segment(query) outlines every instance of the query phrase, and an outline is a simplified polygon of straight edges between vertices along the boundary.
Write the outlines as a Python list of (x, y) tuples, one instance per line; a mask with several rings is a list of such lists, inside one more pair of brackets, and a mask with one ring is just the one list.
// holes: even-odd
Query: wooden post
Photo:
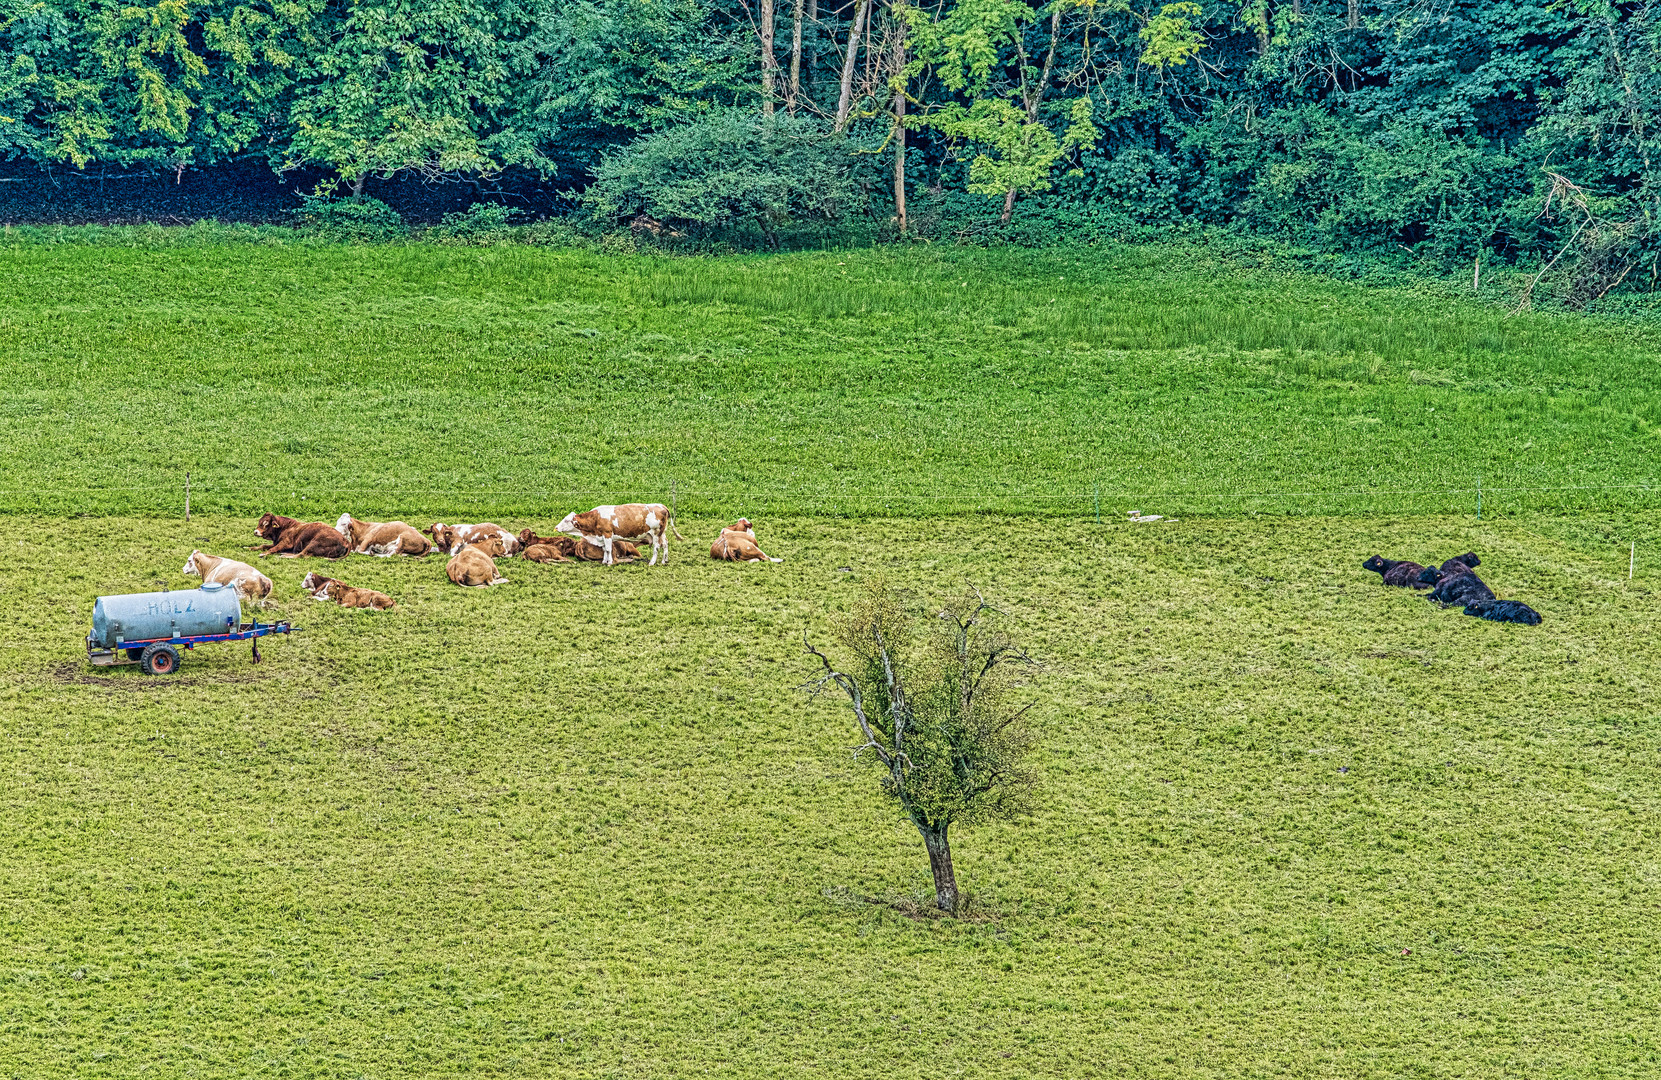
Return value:
[(188, 524), (190, 520), (190, 474), (187, 470), (185, 480), (185, 520)]
[(1477, 520), (1481, 521), (1482, 511), (1482, 498), (1481, 479), (1479, 475), (1477, 479), (1476, 502), (1476, 514)]
[(1473, 292), (1479, 292), (1480, 288), (1480, 254), (1479, 252), (1474, 261), (1473, 280)]

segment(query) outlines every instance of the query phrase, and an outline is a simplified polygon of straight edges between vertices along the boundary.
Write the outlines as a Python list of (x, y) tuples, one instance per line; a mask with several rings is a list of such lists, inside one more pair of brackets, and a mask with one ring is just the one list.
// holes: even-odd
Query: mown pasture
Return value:
[[(1367, 289), (1169, 251), (830, 253), (769, 259), (667, 260), (504, 248), (64, 245), (0, 247), (0, 319), (11, 377), (0, 389), (0, 707), (5, 966), (0, 988), (0, 1071), (19, 1076), (942, 1076), (1650, 1076), (1658, 1054), (1656, 635), (1655, 330), (1607, 320), (1517, 315), (1435, 290)], [(960, 831), (953, 846), (972, 908), (964, 920), (926, 918), (922, 844), (876, 797), (844, 711), (806, 696), (802, 630), (823, 638), (851, 590), (880, 573), (924, 603), (976, 584), (1008, 611), (1045, 666), (1033, 684), (1044, 797), (1029, 820)], [(259, 510), (549, 525), (568, 509), (620, 495), (666, 498), (673, 481), (687, 537), (668, 568), (506, 565), (506, 587), (455, 590), (439, 563), (352, 557), (337, 575), (399, 598), (391, 614), (335, 611), (299, 595), (304, 563), (274, 562), (277, 608), (306, 627), (253, 668), (243, 646), (199, 650), (170, 681), (86, 668), (79, 648), (96, 594), (190, 584), (177, 572), (191, 548), (237, 555)], [(1542, 627), (1497, 626), (1436, 609), (1359, 569), (1368, 553), (1440, 558), (1473, 547), (1495, 589), (1544, 612)], [(702, 556), (719, 523), (748, 512), (781, 566), (714, 565)], [(1125, 525), (1129, 508), (1175, 514), (1175, 524)], [(195, 520), (179, 520), (184, 469), (195, 480)], [(1480, 474), (1488, 492), (1480, 522), (1467, 489)]]
[[(197, 650), (173, 680), (86, 669), (75, 647), (96, 592), (180, 584), (181, 552), (249, 543), (249, 519), (48, 519), (0, 518), (8, 617), (0, 627), (6, 966), (0, 1060), (16, 1076), (576, 1076), (1653, 1076), (1661, 1024), (1655, 570), (1628, 581), (1605, 521), (1442, 518), (1183, 521), (1169, 527), (1054, 523), (1040, 544), (1021, 520), (781, 519), (763, 529), (782, 566), (714, 565), (690, 542), (667, 568), (516, 565), (488, 592), (450, 587), (439, 563), (352, 557), (340, 575), (400, 598), (384, 616), (324, 607), (298, 594), (302, 563), (273, 561), (279, 609), (306, 627), (251, 667), (244, 646)], [(829, 619), (860, 581), (879, 572), (923, 601), (973, 581), (1008, 610), (1045, 667), (1026, 693), (1039, 703), (1044, 798), (1028, 821), (959, 831), (956, 861), (976, 905), (963, 921), (917, 918), (929, 885), (921, 843), (874, 798), (876, 777), (850, 763), (851, 723), (835, 703), (806, 697), (802, 630), (824, 640)], [(1357, 565), (1370, 550), (1447, 552), (1479, 549), (1491, 583), (1547, 614), (1540, 628), (1487, 624), (1380, 585)], [(718, 522), (688, 518), (682, 532), (706, 540)]]

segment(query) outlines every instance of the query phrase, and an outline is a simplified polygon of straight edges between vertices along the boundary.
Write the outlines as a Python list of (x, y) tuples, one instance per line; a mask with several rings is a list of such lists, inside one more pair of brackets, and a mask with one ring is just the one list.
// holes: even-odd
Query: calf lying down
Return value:
[(1419, 581), (1419, 575), (1425, 570), (1425, 566), (1410, 561), (1385, 559), (1378, 555), (1373, 555), (1362, 564), (1364, 569), (1380, 573), (1384, 586), (1420, 589), (1429, 587)]
[(1428, 567), (1418, 576), (1421, 583), (1435, 585), (1426, 599), (1446, 606), (1456, 604), (1464, 605), (1479, 601), (1497, 599), (1489, 587), (1479, 579), (1471, 568), (1472, 564), (1464, 562), (1462, 558), (1445, 561), (1440, 568)]
[(343, 582), (314, 572), (308, 573), (302, 583), (302, 588), (318, 601), (331, 601), (343, 607), (363, 609), (382, 610), (391, 609), (396, 602), (385, 594), (365, 588), (350, 586)]
[(1494, 621), (1519, 623), (1529, 625), (1539, 625), (1542, 621), (1542, 615), (1527, 605), (1518, 601), (1496, 600), (1473, 601), (1464, 607), (1463, 614)]
[(256, 526), (255, 535), (269, 542), (262, 555), (277, 555), (281, 557), (299, 557), (304, 556), (337, 559), (345, 556), (349, 550), (342, 533), (322, 522), (304, 522), (266, 512)]
[(711, 548), (711, 558), (716, 560), (757, 562), (764, 561), (779, 563), (784, 559), (767, 556), (758, 546), (751, 522), (745, 518), (740, 518), (737, 522), (724, 528)]
[(518, 539), (497, 524), (487, 523), (447, 525), (438, 522), (430, 526), (427, 531), (432, 536), (435, 546), (440, 550), (452, 555), (458, 553), (465, 545), (479, 542), (493, 537), (499, 539), (503, 548), (503, 554), (511, 555), (517, 552), (520, 546)]
[(231, 585), (239, 597), (253, 601), (263, 601), (271, 592), (272, 584), (269, 578), (248, 564), (234, 560), (208, 555), (194, 549), (181, 570), (184, 575), (200, 577), (205, 584)]
[(446, 567), (446, 574), (453, 583), (463, 587), (486, 587), (507, 582), (495, 567), (494, 558), (506, 554), (501, 537), (491, 536), (479, 542), (464, 545), (452, 556)]
[(361, 522), (348, 513), (343, 513), (334, 526), (343, 536), (354, 553), (366, 553), (384, 557), (400, 554), (417, 557), (427, 554), (434, 548), (425, 535), (403, 521), (383, 522)]
[[(544, 563), (580, 560), (603, 562), (605, 554), (602, 547), (582, 538), (567, 536), (539, 537), (529, 529), (523, 529), (518, 536), (522, 558)], [(631, 562), (638, 560), (638, 546), (632, 542), (613, 539), (613, 562)]]

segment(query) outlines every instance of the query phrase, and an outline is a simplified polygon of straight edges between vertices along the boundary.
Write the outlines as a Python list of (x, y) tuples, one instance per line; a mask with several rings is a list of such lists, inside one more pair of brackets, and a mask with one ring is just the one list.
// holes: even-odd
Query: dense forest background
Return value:
[(42, 191), (146, 178), (152, 189), (220, 176), (231, 217), (237, 192), (271, 189), (287, 209), (327, 216), (340, 204), (424, 188), (440, 211), (494, 200), (501, 215), (560, 216), (671, 240), (707, 238), (772, 246), (843, 232), (1017, 240), (1141, 238), (1215, 230), (1361, 258), (1474, 268), (1479, 261), (1556, 269), (1565, 300), (1583, 305), (1613, 290), (1654, 289), (1661, 245), (1655, 159), (1661, 90), (1661, 22), (1651, 4), (1564, 0), (1051, 0), (537, 0), (0, 0), (0, 156), (8, 160), (7, 214)]

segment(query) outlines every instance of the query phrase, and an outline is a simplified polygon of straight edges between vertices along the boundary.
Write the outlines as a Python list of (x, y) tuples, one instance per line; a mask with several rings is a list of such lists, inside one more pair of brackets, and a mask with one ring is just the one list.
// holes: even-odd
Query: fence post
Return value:
[(1481, 477), (1478, 475), (1477, 482), (1476, 517), (1479, 522), (1482, 516), (1482, 494)]
[(1093, 482), (1093, 494), (1095, 521), (1098, 526), (1101, 523), (1099, 489), (1099, 480)]
[(672, 496), (670, 521), (675, 521), (676, 507), (678, 503), (678, 493), (677, 480), (672, 478), (671, 482)]
[(187, 470), (185, 478), (185, 511), (184, 518), (187, 523), (190, 521), (190, 472)]

